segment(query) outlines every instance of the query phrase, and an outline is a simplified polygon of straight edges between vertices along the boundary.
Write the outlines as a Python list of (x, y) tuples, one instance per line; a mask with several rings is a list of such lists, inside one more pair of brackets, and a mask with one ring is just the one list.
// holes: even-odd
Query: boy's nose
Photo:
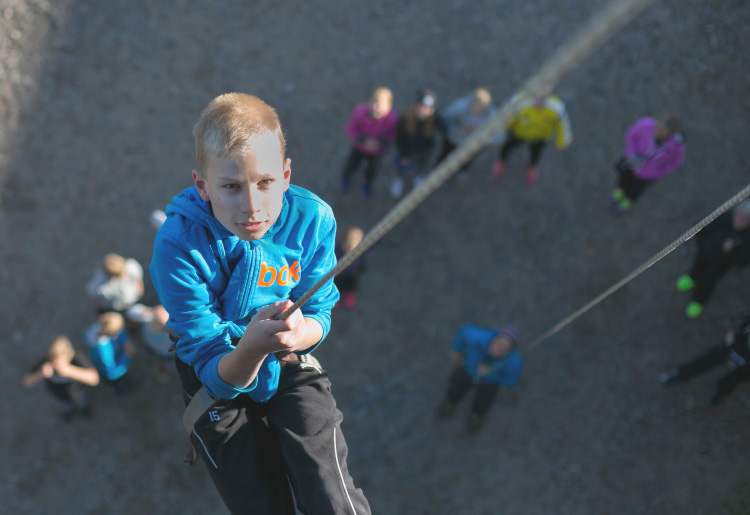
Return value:
[(258, 211), (260, 205), (259, 192), (253, 188), (249, 188), (247, 193), (245, 197), (244, 208), (244, 213), (252, 214)]

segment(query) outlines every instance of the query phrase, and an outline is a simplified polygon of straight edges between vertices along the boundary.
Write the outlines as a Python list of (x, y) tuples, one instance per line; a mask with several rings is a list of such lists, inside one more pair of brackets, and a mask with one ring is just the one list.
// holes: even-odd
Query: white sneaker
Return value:
[(402, 194), (404, 185), (403, 180), (399, 177), (394, 177), (393, 181), (392, 181), (390, 189), (390, 193), (393, 198), (399, 198)]

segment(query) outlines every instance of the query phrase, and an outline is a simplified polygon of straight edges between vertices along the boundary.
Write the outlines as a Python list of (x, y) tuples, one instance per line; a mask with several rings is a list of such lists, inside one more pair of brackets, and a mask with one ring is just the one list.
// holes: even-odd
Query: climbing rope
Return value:
[[(596, 15), (566, 43), (561, 46), (522, 87), (503, 104), (499, 111), (452, 152), (414, 189), (392, 208), (368, 233), (357, 247), (343, 256), (335, 267), (309, 289), (289, 308), (273, 318), (284, 320), (303, 305), (328, 281), (346, 268), (404, 219), (476, 154), (500, 131), (504, 129), (513, 109), (511, 102), (518, 94), (523, 93), (534, 96), (553, 89), (563, 76), (579, 64), (653, 0), (616, 0)], [(194, 414), (182, 420), (189, 435), (196, 420), (195, 413), (204, 413), (210, 405), (210, 396), (204, 403), (199, 402), (201, 397), (196, 395), (191, 403), (200, 404), (194, 409), (188, 407)], [(365, 407), (370, 401), (379, 399), (381, 395), (370, 392), (369, 399), (364, 402)], [(414, 440), (403, 434), (400, 441), (406, 445)], [(387, 391), (399, 385), (401, 381), (390, 382)], [(532, 343), (537, 344), (548, 336), (543, 335)]]
[(274, 318), (285, 320), (297, 309), (306, 303), (313, 294), (329, 280), (340, 273), (404, 219), (486, 145), (498, 132), (503, 130), (512, 112), (513, 106), (511, 102), (516, 95), (522, 92), (532, 96), (552, 90), (564, 75), (580, 63), (653, 0), (616, 0), (597, 14), (572, 38), (558, 49), (541, 67), (538, 72), (526, 81), (520, 89), (505, 102), (498, 112), (464, 141), (415, 188), (398, 203), (365, 236), (360, 244), (341, 258), (336, 266), (306, 292), (289, 308)]
[(527, 352), (537, 346), (543, 341), (555, 334), (628, 283), (647, 269), (687, 241), (721, 215), (750, 195), (750, 184), (743, 189), (694, 226), (624, 278), (609, 288), (590, 302), (526, 345), (522, 346), (520, 350)]

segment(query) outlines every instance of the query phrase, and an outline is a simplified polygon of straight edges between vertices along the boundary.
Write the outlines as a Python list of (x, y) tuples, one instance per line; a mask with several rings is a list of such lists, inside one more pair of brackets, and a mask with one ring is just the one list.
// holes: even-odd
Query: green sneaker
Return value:
[(624, 191), (620, 188), (616, 188), (612, 193), (610, 198), (613, 202), (618, 203), (623, 199), (625, 198), (624, 195)]
[(693, 288), (695, 284), (694, 280), (689, 275), (685, 274), (679, 277), (677, 281), (676, 286), (678, 291), (683, 292), (687, 291)]
[(685, 313), (687, 317), (692, 319), (697, 318), (701, 314), (703, 310), (703, 305), (695, 301), (691, 301), (686, 308)]
[(618, 206), (618, 212), (621, 214), (629, 210), (632, 205), (632, 201), (626, 197), (622, 196), (624, 197), (618, 201), (619, 205)]

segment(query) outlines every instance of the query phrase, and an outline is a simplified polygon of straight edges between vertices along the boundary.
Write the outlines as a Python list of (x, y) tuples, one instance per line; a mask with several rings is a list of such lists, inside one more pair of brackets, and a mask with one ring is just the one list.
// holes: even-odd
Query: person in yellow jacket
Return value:
[(546, 142), (553, 138), (558, 149), (563, 150), (572, 142), (572, 136), (569, 119), (566, 112), (565, 104), (556, 96), (550, 93), (543, 93), (536, 96), (520, 93), (513, 101), (513, 114), (506, 124), (507, 138), (493, 167), (493, 178), (498, 181), (505, 172), (505, 162), (511, 151), (523, 142), (529, 143), (530, 153), (530, 160), (526, 176), (526, 182), (529, 187), (533, 186), (538, 178), (538, 162)]

